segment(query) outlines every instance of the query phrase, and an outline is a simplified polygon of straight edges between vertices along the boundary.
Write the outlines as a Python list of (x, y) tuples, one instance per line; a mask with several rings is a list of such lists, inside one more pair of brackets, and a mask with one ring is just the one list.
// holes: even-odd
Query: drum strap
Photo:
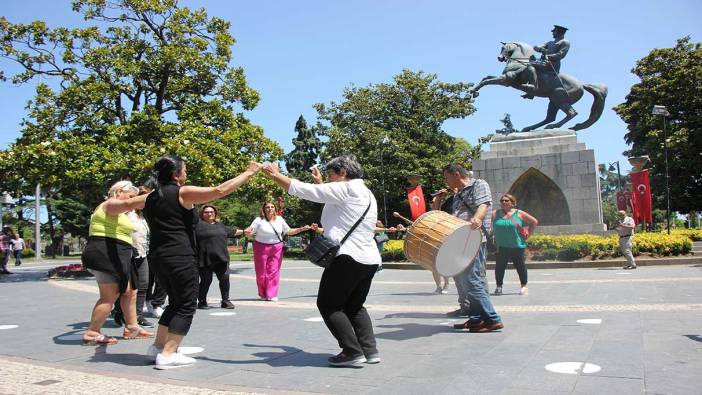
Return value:
[[(466, 207), (470, 212), (471, 214), (471, 218), (475, 216), (475, 211), (463, 198), (459, 193), (457, 193), (453, 195), (457, 197), (460, 199), (460, 200)], [(485, 236), (486, 240), (490, 238), (490, 236), (482, 223), (480, 229), (484, 236)], [(469, 187), (470, 189), (470, 195), (472, 199), (474, 195), (475, 184), (474, 184)]]

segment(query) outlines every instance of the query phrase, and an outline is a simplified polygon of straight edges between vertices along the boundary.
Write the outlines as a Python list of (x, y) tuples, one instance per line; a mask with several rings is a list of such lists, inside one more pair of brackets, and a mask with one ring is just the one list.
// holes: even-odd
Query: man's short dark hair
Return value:
[(456, 172), (458, 172), (461, 176), (462, 177), (468, 177), (469, 173), (468, 172), (464, 166), (458, 163), (453, 163), (448, 165), (444, 166), (443, 171), (444, 173), (448, 173), (452, 174)]

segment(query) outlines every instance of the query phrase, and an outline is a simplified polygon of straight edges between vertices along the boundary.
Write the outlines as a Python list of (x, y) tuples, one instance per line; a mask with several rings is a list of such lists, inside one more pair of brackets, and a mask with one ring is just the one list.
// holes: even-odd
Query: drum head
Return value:
[(436, 262), (436, 269), (442, 275), (448, 277), (454, 276), (466, 269), (476, 256), (482, 242), (482, 233), (480, 229), (472, 229), (468, 224), (457, 229), (446, 239), (437, 253)]

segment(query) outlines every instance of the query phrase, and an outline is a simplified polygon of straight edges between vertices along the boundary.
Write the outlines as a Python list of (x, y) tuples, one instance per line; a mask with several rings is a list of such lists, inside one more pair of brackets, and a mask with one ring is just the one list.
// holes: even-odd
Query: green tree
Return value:
[[(312, 182), (309, 168), (319, 162), (319, 154), (321, 147), (321, 142), (316, 132), (322, 127), (318, 125), (309, 128), (306, 121), (301, 114), (295, 125), (296, 136), (292, 141), (294, 149), (285, 156), (285, 163), (287, 170), (292, 177), (307, 182)], [(286, 220), (292, 226), (299, 226), (319, 222), (321, 213), (322, 205), (317, 203), (306, 201), (293, 196), (284, 196), (284, 213)]]
[[(439, 82), (435, 74), (405, 70), (395, 76), (392, 83), (372, 84), (366, 87), (351, 87), (344, 90), (342, 103), (315, 104), (319, 120), (327, 122), (319, 133), (328, 137), (322, 156), (323, 161), (344, 153), (354, 153), (366, 171), (364, 177), (380, 202), (382, 195), (382, 172), (384, 176), (388, 212), (395, 211), (407, 212), (406, 191), (406, 177), (416, 173), (423, 177), (422, 183), (429, 191), (444, 185), (441, 172), (442, 167), (449, 162), (457, 160), (468, 162), (476, 151), (466, 142), (450, 136), (442, 127), (446, 119), (463, 118), (473, 113), (474, 109), (468, 90), (472, 84)], [(381, 153), (383, 157), (383, 168), (381, 169)]]
[[(187, 159), (190, 183), (211, 184), (241, 172), (249, 160), (277, 160), (283, 155), (278, 145), (264, 136), (261, 127), (252, 124), (240, 111), (254, 109), (259, 99), (258, 93), (248, 85), (242, 68), (230, 66), (235, 38), (229, 32), (230, 22), (207, 15), (203, 9), (193, 10), (178, 5), (176, 0), (74, 0), (73, 9), (95, 25), (81, 28), (50, 28), (42, 21), (15, 25), (0, 16), (0, 56), (20, 64), (22, 70), (10, 78), (14, 84), (27, 83), (37, 76), (52, 77), (57, 81), (56, 89), (40, 82), (35, 98), (28, 105), (28, 115), (22, 124), (22, 136), (8, 150), (0, 152), (0, 189), (11, 191), (18, 196), (32, 194), (35, 184), (41, 183), (45, 195), (50, 198), (57, 194), (83, 202), (92, 207), (99, 202), (110, 184), (118, 179), (127, 178), (141, 182), (155, 159), (163, 154), (177, 154)], [(262, 176), (247, 184), (246, 190), (270, 189), (273, 184)]]
[[(652, 165), (650, 171), (654, 207), (662, 209), (666, 208), (665, 191), (665, 135), (668, 137), (668, 157), (671, 210), (685, 212), (698, 211), (702, 208), (699, 197), (702, 196), (702, 166), (702, 104), (702, 43), (691, 43), (689, 36), (677, 40), (677, 44), (671, 48), (654, 49), (645, 57), (637, 61), (632, 71), (641, 81), (633, 85), (625, 101), (613, 108), (627, 124), (628, 132), (625, 136), (626, 141), (633, 148), (623, 153), (628, 156), (649, 155)], [(665, 131), (662, 118), (651, 113), (654, 105), (665, 105), (670, 113)]]

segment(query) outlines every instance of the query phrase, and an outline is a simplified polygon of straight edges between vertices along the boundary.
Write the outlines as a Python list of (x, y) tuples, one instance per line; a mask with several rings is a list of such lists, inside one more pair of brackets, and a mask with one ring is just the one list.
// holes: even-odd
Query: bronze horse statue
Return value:
[[(580, 130), (589, 127), (599, 119), (603, 111), (605, 99), (607, 95), (607, 86), (603, 84), (583, 84), (570, 75), (562, 73), (556, 73), (548, 63), (540, 63), (541, 67), (535, 68), (533, 62), (536, 62), (535, 51), (531, 45), (518, 42), (503, 43), (498, 61), (507, 62), (502, 75), (498, 76), (487, 76), (471, 89), (472, 96), (477, 98), (479, 89), (486, 85), (500, 85), (522, 90), (527, 94), (523, 96), (529, 98), (534, 96), (549, 98), (549, 104), (546, 117), (542, 122), (523, 128), (522, 132), (530, 131), (546, 125), (546, 129), (559, 128), (576, 116), (577, 114), (572, 105), (581, 99), (585, 90), (594, 96), (589, 118), (585, 121), (575, 125), (571, 130)], [(554, 123), (559, 109), (567, 115), (560, 121)]]

